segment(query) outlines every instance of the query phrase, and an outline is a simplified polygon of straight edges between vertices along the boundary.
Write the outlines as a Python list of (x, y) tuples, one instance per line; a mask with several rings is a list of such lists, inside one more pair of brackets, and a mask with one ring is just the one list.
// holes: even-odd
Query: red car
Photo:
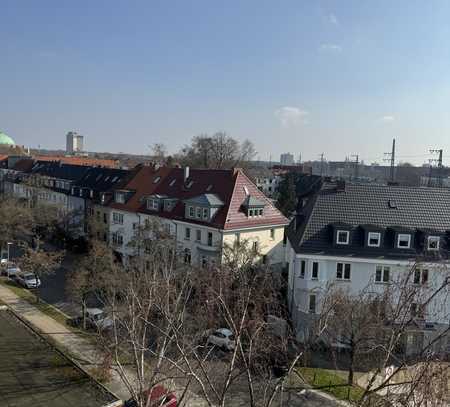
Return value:
[[(163, 385), (157, 385), (152, 388), (145, 391), (141, 394), (147, 399), (147, 404), (143, 405), (146, 407), (176, 407), (178, 402), (174, 393), (168, 391)], [(125, 402), (124, 407), (136, 407), (139, 405), (135, 399), (131, 399)]]

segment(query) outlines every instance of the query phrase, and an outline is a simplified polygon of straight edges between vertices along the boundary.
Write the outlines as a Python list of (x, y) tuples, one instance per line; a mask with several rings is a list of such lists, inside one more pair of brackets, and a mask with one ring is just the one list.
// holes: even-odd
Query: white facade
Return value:
[[(368, 287), (375, 292), (382, 292), (388, 284), (399, 281), (406, 276), (414, 266), (414, 262), (369, 258), (339, 257), (309, 254), (297, 254), (287, 243), (286, 260), (289, 266), (288, 289), (288, 301), (298, 339), (302, 340), (303, 336), (308, 328), (308, 323), (315, 315), (320, 313), (323, 298), (330, 284), (337, 288), (348, 290), (349, 294), (357, 294)], [(448, 326), (450, 318), (450, 306), (447, 288), (437, 294), (429, 303), (424, 311), (423, 319), (430, 328), (425, 334), (425, 340), (431, 341), (444, 327)], [(445, 281), (450, 275), (450, 265), (439, 263), (424, 263), (416, 266), (419, 273), (417, 281), (412, 280), (410, 284), (416, 284), (425, 298), (431, 296)]]
[(84, 137), (75, 132), (68, 132), (66, 136), (66, 152), (70, 154), (71, 153), (73, 153), (82, 152), (84, 148)]
[(281, 180), (281, 177), (276, 175), (272, 175), (274, 176), (266, 177), (256, 177), (255, 182), (257, 186), (265, 195), (270, 197), (274, 195), (277, 191), (278, 190), (278, 186)]
[(290, 153), (284, 153), (280, 155), (280, 164), (283, 165), (294, 165), (294, 155)]

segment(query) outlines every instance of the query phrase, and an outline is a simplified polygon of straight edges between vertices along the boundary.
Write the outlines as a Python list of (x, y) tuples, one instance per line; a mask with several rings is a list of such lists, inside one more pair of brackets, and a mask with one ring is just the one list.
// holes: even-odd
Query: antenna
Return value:
[(355, 158), (354, 165), (354, 177), (357, 181), (358, 180), (359, 164), (359, 155), (358, 154), (352, 155), (350, 156)]
[(432, 154), (438, 154), (438, 158), (436, 159), (431, 159), (429, 160), (430, 164), (430, 171), (428, 183), (428, 186), (431, 186), (432, 182), (431, 178), (432, 174), (432, 163), (437, 163), (438, 173), (437, 172), (438, 183), (438, 187), (442, 189), (443, 180), (443, 176), (442, 171), (443, 167), (442, 163), (443, 149), (431, 149), (428, 151)]
[(392, 142), (392, 151), (389, 153), (384, 153), (384, 155), (388, 157), (383, 160), (383, 161), (388, 162), (390, 162), (390, 168), (389, 181), (393, 183), (394, 181), (395, 183), (395, 137)]

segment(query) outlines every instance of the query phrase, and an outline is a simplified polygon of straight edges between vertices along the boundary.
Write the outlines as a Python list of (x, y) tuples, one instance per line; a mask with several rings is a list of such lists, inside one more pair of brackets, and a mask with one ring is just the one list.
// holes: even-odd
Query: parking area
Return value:
[(57, 407), (61, 406), (76, 407), (82, 405), (86, 407), (97, 407), (109, 405), (117, 400), (114, 396), (87, 375), (41, 337), (29, 328), (11, 312), (6, 310), (0, 310), (0, 405), (7, 407)]

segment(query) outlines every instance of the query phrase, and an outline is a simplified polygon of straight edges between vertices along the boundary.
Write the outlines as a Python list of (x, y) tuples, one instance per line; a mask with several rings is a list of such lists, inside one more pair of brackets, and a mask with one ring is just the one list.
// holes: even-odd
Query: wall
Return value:
[[(274, 226), (274, 227), (234, 230), (231, 232), (224, 232), (223, 239), (224, 244), (233, 245), (237, 238), (238, 233), (241, 242), (248, 240), (251, 246), (254, 241), (258, 242), (258, 246), (262, 254), (268, 256), (268, 260), (270, 264), (282, 264), (285, 260), (285, 249), (283, 245), (284, 231), (284, 226)], [(271, 237), (270, 230), (274, 228), (275, 234), (273, 240)]]

